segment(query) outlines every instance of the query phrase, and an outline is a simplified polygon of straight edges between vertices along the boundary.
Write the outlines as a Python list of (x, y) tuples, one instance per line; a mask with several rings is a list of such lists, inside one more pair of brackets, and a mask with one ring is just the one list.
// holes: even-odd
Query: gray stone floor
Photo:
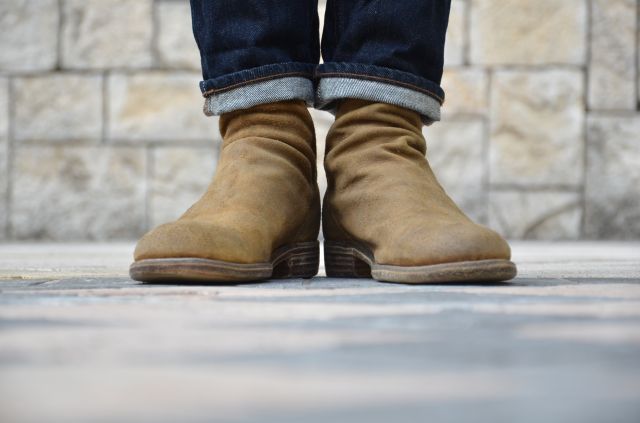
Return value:
[(312, 279), (229, 286), (140, 285), (126, 277), (132, 244), (0, 244), (0, 422), (118, 422), (122, 421), (339, 422), (479, 421), (486, 422), (640, 422), (640, 243), (514, 243), (514, 257), (521, 275), (509, 284), (406, 286), (364, 280)]

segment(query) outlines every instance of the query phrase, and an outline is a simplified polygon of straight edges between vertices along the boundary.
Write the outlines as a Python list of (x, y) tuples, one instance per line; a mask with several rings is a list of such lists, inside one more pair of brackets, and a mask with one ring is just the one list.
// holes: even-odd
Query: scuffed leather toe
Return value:
[(510, 259), (510, 248), (506, 241), (497, 233), (486, 227), (469, 222), (470, 223), (442, 225), (436, 232), (432, 227), (422, 227), (418, 226), (401, 228), (390, 236), (376, 249), (375, 258), (377, 263), (404, 266), (419, 266), (475, 260)]
[(248, 237), (231, 228), (210, 223), (192, 220), (180, 220), (175, 222), (164, 224), (159, 226), (142, 237), (139, 241), (134, 252), (134, 259), (137, 261), (145, 259), (162, 258), (182, 258), (186, 257), (212, 259), (240, 263), (254, 263), (267, 261), (269, 257), (269, 251), (257, 251)]

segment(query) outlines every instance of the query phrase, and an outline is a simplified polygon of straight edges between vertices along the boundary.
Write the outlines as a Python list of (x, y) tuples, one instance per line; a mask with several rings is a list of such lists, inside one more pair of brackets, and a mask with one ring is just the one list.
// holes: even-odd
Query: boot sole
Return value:
[(328, 277), (348, 278), (373, 278), (380, 281), (413, 284), (420, 284), (458, 282), (489, 283), (509, 280), (514, 278), (517, 273), (516, 265), (511, 261), (504, 259), (499, 259), (467, 261), (420, 266), (398, 266), (377, 264), (373, 258), (373, 254), (365, 247), (343, 242), (325, 241), (324, 249), (326, 273)]
[(256, 281), (273, 278), (310, 278), (318, 274), (319, 262), (319, 243), (316, 241), (293, 244), (279, 248), (274, 252), (270, 261), (265, 263), (254, 263), (246, 264), (199, 258), (169, 258), (147, 259), (136, 261), (130, 267), (129, 274), (132, 279), (143, 282), (244, 282)]

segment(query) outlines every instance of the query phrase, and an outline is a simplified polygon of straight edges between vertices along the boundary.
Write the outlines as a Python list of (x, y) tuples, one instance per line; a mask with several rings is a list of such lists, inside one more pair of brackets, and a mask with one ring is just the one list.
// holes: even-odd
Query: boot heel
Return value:
[(319, 268), (319, 242), (310, 242), (300, 243), (281, 249), (278, 257), (274, 260), (274, 264), (272, 278), (303, 278), (307, 279), (317, 275)]
[(325, 241), (324, 246), (325, 268), (328, 277), (345, 278), (371, 278), (371, 270), (369, 264), (360, 258), (357, 250), (347, 244), (338, 242)]

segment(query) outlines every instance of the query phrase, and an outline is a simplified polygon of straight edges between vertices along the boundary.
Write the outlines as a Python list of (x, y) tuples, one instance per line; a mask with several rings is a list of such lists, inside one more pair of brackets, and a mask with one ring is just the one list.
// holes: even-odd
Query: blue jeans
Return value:
[[(205, 114), (216, 115), (269, 102), (296, 99), (304, 100), (308, 105), (322, 110), (335, 111), (338, 99), (355, 98), (390, 103), (419, 112), (426, 124), (440, 119), (440, 107), (444, 100), (444, 92), (440, 86), (443, 68), (444, 45), (451, 0), (328, 0), (321, 49), (319, 38), (317, 0), (191, 0), (193, 30), (201, 55), (203, 78), (200, 87), (206, 100)], [(324, 63), (319, 64), (321, 51)]]

